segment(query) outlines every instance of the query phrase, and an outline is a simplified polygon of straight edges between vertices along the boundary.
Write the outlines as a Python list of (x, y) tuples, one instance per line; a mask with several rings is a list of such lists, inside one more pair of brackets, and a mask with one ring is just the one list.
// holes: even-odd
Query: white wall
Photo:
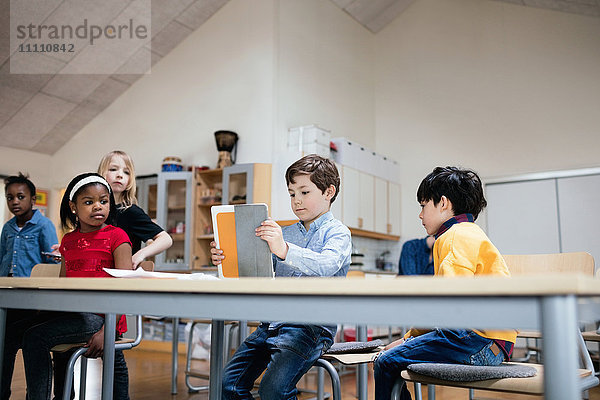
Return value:
[(425, 235), (417, 216), (416, 190), (422, 178), (437, 165), (457, 164), (475, 169), (484, 177), (599, 165), (598, 152), (600, 145), (600, 19), (492, 1), (472, 0), (418, 0), (376, 36), (376, 150), (390, 155), (401, 164), (403, 239)]
[(122, 149), (133, 157), (139, 175), (159, 172), (163, 157), (172, 155), (181, 157), (185, 165), (201, 165), (216, 166), (217, 156), (214, 134), (216, 130), (224, 129), (236, 131), (240, 135), (238, 162), (270, 162), (271, 150), (274, 61), (273, 32), (274, 11), (273, 0), (232, 0), (209, 20), (187, 38), (166, 57), (153, 66), (151, 74), (145, 75), (51, 157), (32, 153), (0, 148), (0, 155), (9, 154), (8, 160), (0, 156), (0, 171), (12, 171), (21, 164), (31, 165), (33, 181), (41, 187), (54, 189), (50, 195), (50, 216), (57, 224), (58, 220), (59, 189), (67, 185), (70, 179), (79, 173), (96, 170), (101, 157), (111, 150)]
[[(181, 156), (186, 164), (215, 166), (217, 157), (213, 131), (228, 128), (240, 134), (238, 162), (271, 162), (285, 146), (288, 127), (316, 123), (332, 131), (333, 136), (345, 136), (400, 161), (402, 192), (402, 237), (407, 238), (425, 235), (417, 218), (416, 189), (421, 179), (436, 165), (457, 164), (476, 169), (484, 177), (598, 165), (600, 113), (600, 19), (486, 0), (417, 0), (378, 35), (372, 34), (328, 0), (231, 0), (127, 91), (52, 157), (0, 147), (0, 172), (9, 173), (27, 169), (41, 188), (61, 188), (77, 173), (95, 169), (102, 154), (119, 147), (133, 155), (139, 174), (158, 172), (163, 156)], [(274, 179), (283, 171), (274, 171)]]
[(332, 137), (344, 136), (373, 147), (375, 136), (374, 92), (373, 83), (373, 35), (329, 0), (278, 0), (277, 5), (277, 46), (276, 97), (274, 107), (276, 115), (273, 150), (274, 156), (272, 214), (276, 219), (297, 219), (291, 211), (284, 176), (286, 167), (299, 157), (298, 153), (286, 154), (288, 128), (314, 124), (331, 131)]
[[(186, 164), (215, 166), (217, 155), (213, 132), (220, 129), (234, 130), (240, 135), (237, 162), (271, 162), (287, 147), (287, 131), (290, 127), (314, 123), (331, 130), (334, 136), (345, 136), (374, 147), (373, 35), (328, 0), (231, 0), (209, 20), (154, 66), (150, 75), (144, 76), (50, 158), (51, 169), (39, 162), (41, 171), (53, 171), (42, 178), (53, 188), (64, 187), (70, 178), (83, 171), (95, 170), (102, 154), (116, 148), (128, 151), (135, 161), (138, 175), (157, 172), (164, 156), (180, 156)], [(274, 206), (289, 211), (289, 203), (282, 170), (275, 170), (273, 179), (279, 183), (283, 203)]]
[(217, 152), (213, 133), (221, 128), (236, 131), (240, 137), (238, 155), (238, 162), (270, 162), (271, 152), (274, 50), (273, 45), (273, 0), (232, 0), (151, 69), (151, 74), (145, 75), (54, 155), (56, 173), (53, 184), (60, 185), (81, 171), (95, 170), (102, 155), (113, 149), (122, 149), (129, 153), (135, 161), (138, 175), (158, 172), (163, 158), (170, 155), (181, 157), (186, 165), (201, 165), (216, 166)]
[(340, 9), (331, 0), (280, 0), (279, 5), (278, 37), (277, 118), (277, 128), (282, 134), (281, 145), (286, 146), (285, 135), (289, 128), (313, 123), (332, 131), (332, 136), (344, 136), (374, 147), (375, 131), (373, 73), (373, 35)]

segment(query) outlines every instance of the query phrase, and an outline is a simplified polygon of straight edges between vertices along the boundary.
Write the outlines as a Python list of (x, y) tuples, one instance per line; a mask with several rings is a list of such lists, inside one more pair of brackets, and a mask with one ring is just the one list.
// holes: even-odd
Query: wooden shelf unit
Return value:
[(192, 270), (204, 270), (208, 267), (213, 267), (210, 258), (210, 243), (213, 239), (211, 211), (211, 207), (215, 205), (221, 205), (222, 189), (222, 169), (209, 169), (195, 171), (196, 193), (196, 206), (194, 221), (193, 232), (194, 244), (191, 259)]

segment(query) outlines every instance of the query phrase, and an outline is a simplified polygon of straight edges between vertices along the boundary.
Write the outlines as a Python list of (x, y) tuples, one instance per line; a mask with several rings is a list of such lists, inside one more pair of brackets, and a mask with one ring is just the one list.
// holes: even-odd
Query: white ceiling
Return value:
[[(34, 74), (10, 74), (9, 1), (1, 0), (0, 5), (0, 145), (8, 147), (22, 149), (52, 155), (89, 122), (131, 86), (142, 74), (125, 74), (149, 56), (153, 65), (221, 8), (229, 0), (151, 0), (151, 21), (152, 27), (151, 42), (125, 60), (117, 73), (110, 75)], [(330, 0), (372, 32), (376, 34), (407, 8), (414, 0)], [(494, 0), (596, 17), (600, 17), (600, 0)], [(61, 13), (73, 13), (68, 0), (43, 0), (36, 12), (39, 16), (39, 22), (47, 22), (60, 17)], [(96, 6), (101, 5), (96, 12), (106, 18), (107, 24), (123, 11), (123, 1), (106, 1), (94, 2)], [(66, 67), (70, 61), (53, 58), (40, 54), (37, 62), (47, 71), (57, 72)]]

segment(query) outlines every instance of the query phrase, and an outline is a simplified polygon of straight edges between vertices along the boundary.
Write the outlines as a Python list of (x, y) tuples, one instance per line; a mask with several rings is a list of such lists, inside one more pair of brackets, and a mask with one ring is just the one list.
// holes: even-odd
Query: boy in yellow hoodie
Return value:
[[(436, 240), (433, 248), (434, 274), (439, 276), (510, 275), (502, 256), (483, 231), (474, 222), (480, 212), (487, 204), (483, 194), (481, 180), (475, 172), (454, 167), (436, 167), (421, 183), (417, 192), (417, 199), (422, 209), (419, 216), (428, 234), (435, 235)], [(436, 329), (428, 331), (412, 329), (402, 338), (388, 345), (379, 355), (374, 364), (375, 380), (375, 400), (386, 400), (390, 398), (392, 388), (396, 379), (409, 364), (428, 362), (480, 365), (498, 365), (504, 361), (510, 359), (516, 338), (516, 331), (499, 331), (464, 329)], [(411, 400), (410, 394), (404, 385), (401, 395), (401, 400)]]

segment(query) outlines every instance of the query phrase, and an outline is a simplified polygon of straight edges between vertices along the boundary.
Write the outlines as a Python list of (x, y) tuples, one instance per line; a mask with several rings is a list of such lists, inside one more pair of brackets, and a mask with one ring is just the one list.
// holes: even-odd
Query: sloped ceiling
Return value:
[[(121, 68), (113, 75), (33, 74), (10, 74), (9, 1), (1, 0), (0, 16), (0, 145), (47, 154), (53, 154), (144, 74), (123, 74), (141, 61), (150, 59), (152, 66), (168, 53), (223, 6), (229, 0), (151, 0), (151, 42), (127, 59), (123, 60)], [(39, 3), (40, 24), (50, 20), (53, 16), (71, 12), (69, 0), (44, 0)], [(95, 2), (101, 5), (101, 13), (107, 24), (117, 18), (131, 0)], [(69, 62), (39, 54), (36, 60), (48, 71), (59, 71), (67, 66)]]
[[(151, 0), (152, 22), (151, 42), (123, 62), (121, 69), (112, 75), (74, 75), (53, 73), (47, 74), (10, 74), (9, 0), (1, 0), (0, 5), (0, 145), (52, 155), (143, 75), (125, 73), (141, 59), (150, 56), (152, 65), (165, 56), (192, 32), (199, 27), (223, 6), (229, 0)], [(372, 32), (377, 33), (404, 11), (414, 0), (330, 0)], [(600, 17), (600, 0), (494, 0), (596, 17)], [(69, 0), (45, 0), (40, 2), (39, 23), (43, 23), (57, 14), (68, 12)], [(59, 71), (67, 66), (69, 62), (41, 55), (37, 61), (49, 71)], [(104, 1), (94, 3), (102, 5), (101, 14), (106, 16), (106, 24), (120, 11), (113, 9), (115, 2)]]

